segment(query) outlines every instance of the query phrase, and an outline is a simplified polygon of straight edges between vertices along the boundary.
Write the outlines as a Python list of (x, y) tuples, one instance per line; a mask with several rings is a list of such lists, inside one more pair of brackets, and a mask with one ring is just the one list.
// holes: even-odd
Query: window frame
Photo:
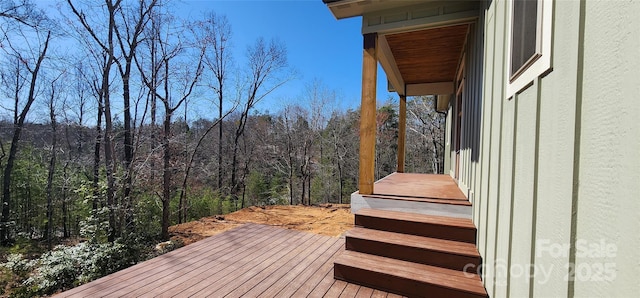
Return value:
[(535, 54), (531, 57), (511, 76), (513, 39), (512, 33), (513, 29), (513, 14), (514, 0), (509, 0), (508, 35), (507, 61), (505, 72), (507, 77), (506, 98), (510, 99), (517, 93), (530, 86), (535, 79), (549, 73), (552, 68), (552, 34), (553, 0), (538, 0), (536, 30), (536, 47)]

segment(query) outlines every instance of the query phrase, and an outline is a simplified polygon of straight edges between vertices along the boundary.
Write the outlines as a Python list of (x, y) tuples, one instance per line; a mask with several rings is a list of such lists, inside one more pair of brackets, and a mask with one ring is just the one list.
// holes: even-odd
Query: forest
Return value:
[[(100, 2), (73, 0), (59, 1), (56, 12), (46, 12), (29, 0), (0, 0), (0, 156), (2, 209), (0, 223), (0, 285), (17, 288), (13, 296), (47, 295), (94, 279), (154, 256), (154, 244), (169, 239), (168, 226), (255, 205), (346, 203), (357, 187), (359, 135), (359, 110), (337, 110), (338, 92), (318, 79), (311, 80), (278, 110), (261, 112), (255, 106), (295, 78), (295, 65), (288, 64), (286, 43), (259, 38), (249, 45), (233, 44), (233, 26), (224, 15), (208, 12), (199, 19), (184, 20), (172, 15), (170, 3), (156, 0), (127, 1), (107, 0)], [(433, 97), (411, 97), (407, 103), (406, 172), (442, 173), (444, 150), (444, 115), (435, 111)], [(398, 106), (389, 98), (377, 107), (376, 178), (381, 178), (396, 170)], [(245, 46), (244, 57), (232, 56), (232, 52)]]

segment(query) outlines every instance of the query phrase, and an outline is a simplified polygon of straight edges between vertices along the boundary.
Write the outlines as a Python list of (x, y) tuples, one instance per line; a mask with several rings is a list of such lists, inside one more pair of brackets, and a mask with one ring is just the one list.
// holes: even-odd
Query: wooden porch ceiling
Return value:
[(465, 42), (469, 25), (467, 24), (459, 25), (416, 31), (385, 35), (388, 44), (394, 58), (395, 62), (405, 84), (416, 84), (449, 82), (453, 81)]

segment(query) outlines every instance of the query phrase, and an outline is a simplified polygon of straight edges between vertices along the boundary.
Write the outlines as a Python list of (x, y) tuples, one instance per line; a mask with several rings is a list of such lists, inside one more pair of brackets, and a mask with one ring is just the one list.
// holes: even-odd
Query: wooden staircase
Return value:
[(479, 275), (475, 274), (482, 260), (475, 246), (476, 229), (471, 220), (374, 209), (361, 209), (355, 215), (355, 223), (357, 227), (346, 233), (346, 250), (334, 261), (334, 278), (410, 297), (488, 297)]

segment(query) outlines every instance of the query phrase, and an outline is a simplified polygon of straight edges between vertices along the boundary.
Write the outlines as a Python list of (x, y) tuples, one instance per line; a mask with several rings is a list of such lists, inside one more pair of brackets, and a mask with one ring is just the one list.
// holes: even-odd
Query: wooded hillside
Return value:
[[(168, 226), (211, 215), (227, 213), (249, 205), (347, 203), (357, 184), (359, 111), (337, 109), (337, 91), (317, 80), (308, 81), (306, 89), (289, 95), (291, 100), (272, 112), (258, 112), (254, 106), (295, 77), (292, 65), (288, 64), (285, 43), (260, 39), (249, 45), (234, 45), (232, 25), (225, 16), (210, 12), (200, 19), (182, 20), (172, 16), (170, 3), (156, 0), (134, 1), (107, 0), (99, 4), (69, 0), (59, 3), (59, 12), (47, 14), (29, 1), (0, 0), (0, 72), (1, 76), (0, 163), (2, 182), (2, 212), (0, 220), (0, 241), (7, 247), (26, 241), (39, 241), (49, 250), (66, 239), (84, 239), (91, 245), (126, 244), (117, 248), (127, 260), (88, 275), (93, 278), (138, 261), (145, 246), (168, 238)], [(417, 97), (408, 101), (407, 172), (441, 172), (443, 167), (444, 117), (433, 110), (433, 97)], [(396, 170), (397, 107), (390, 101), (378, 108), (376, 174), (379, 179)], [(70, 286), (63, 282), (49, 287), (36, 287), (39, 294)], [(248, 46), (244, 57), (234, 57), (230, 48)]]

